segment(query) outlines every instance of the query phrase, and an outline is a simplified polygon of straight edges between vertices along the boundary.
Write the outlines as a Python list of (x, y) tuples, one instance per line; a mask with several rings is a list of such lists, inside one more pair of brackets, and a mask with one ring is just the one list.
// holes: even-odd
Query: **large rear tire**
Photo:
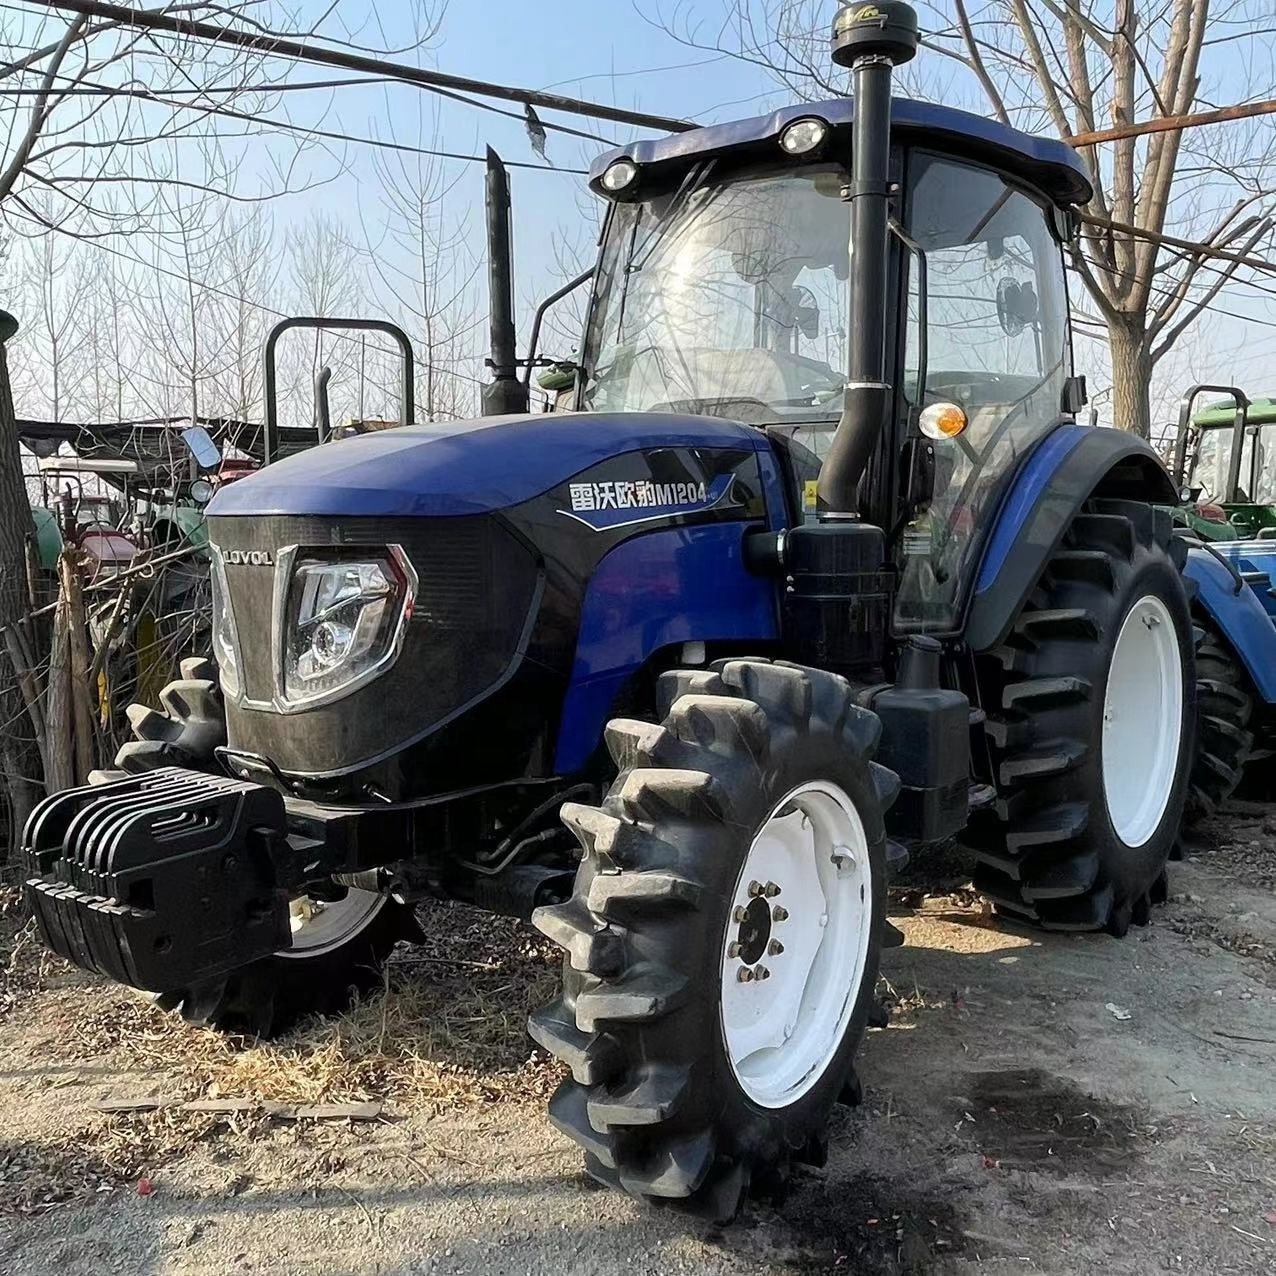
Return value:
[(1172, 539), (1169, 515), (1140, 503), (1094, 499), (1074, 520), (1005, 642), (981, 663), (981, 686), (998, 799), (991, 811), (977, 814), (966, 836), (979, 860), (975, 883), (1003, 912), (1056, 930), (1107, 930), (1119, 936), (1148, 920), (1150, 907), (1165, 899), (1165, 866), (1176, 840), (1187, 794), (1196, 720), (1192, 623), (1180, 571), (1182, 551)]
[(1197, 623), (1204, 635), (1196, 651), (1198, 715), (1198, 743), (1186, 812), (1187, 821), (1194, 822), (1214, 812), (1238, 788), (1254, 747), (1254, 736), (1250, 728), (1255, 699), (1249, 678), (1216, 628), (1206, 620), (1198, 618)]
[(551, 1121), (582, 1147), (592, 1177), (637, 1196), (672, 1199), (721, 1221), (734, 1215), (747, 1191), (778, 1192), (793, 1161), (822, 1163), (828, 1114), (839, 1097), (856, 1094), (852, 1062), (870, 1018), (885, 927), (885, 838), (882, 816), (899, 785), (893, 773), (870, 762), (881, 731), (877, 716), (855, 706), (847, 682), (826, 672), (742, 659), (706, 671), (666, 673), (658, 687), (663, 724), (614, 720), (605, 733), (620, 774), (600, 807), (566, 806), (562, 817), (585, 851), (571, 901), (536, 912), (536, 926), (566, 950), (562, 997), (531, 1018), (531, 1036), (572, 1069), (549, 1104)]
[[(351, 888), (332, 899), (299, 898), (291, 905), (292, 947), (215, 980), (165, 993), (152, 999), (163, 1008), (178, 1011), (187, 1021), (264, 1037), (282, 1033), (308, 1015), (341, 1013), (355, 998), (380, 984), (385, 961), (399, 941), (420, 938), (411, 909), (386, 895)], [(89, 780), (96, 783), (169, 765), (217, 772), (215, 749), (226, 743), (225, 715), (214, 665), (204, 658), (182, 660), (180, 679), (164, 687), (160, 694), (161, 711), (134, 704), (126, 712), (136, 739), (120, 747), (114, 772), (95, 772)]]

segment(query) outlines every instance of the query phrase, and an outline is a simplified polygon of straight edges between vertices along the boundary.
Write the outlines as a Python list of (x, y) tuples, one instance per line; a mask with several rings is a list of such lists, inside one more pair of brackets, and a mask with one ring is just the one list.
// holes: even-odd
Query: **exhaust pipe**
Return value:
[(891, 92), (892, 70), (915, 56), (919, 40), (916, 14), (910, 5), (894, 0), (880, 0), (876, 3), (852, 3), (841, 9), (833, 23), (832, 60), (852, 70), (854, 103), (853, 146), (849, 195), (851, 214), (848, 378), (842, 414), (818, 478), (818, 514), (822, 520), (858, 520), (857, 489), (889, 417), (893, 389), (885, 375)]
[(489, 267), (490, 323), (490, 355), (488, 362), (494, 379), (482, 388), (482, 412), (486, 416), (528, 413), (530, 399), (528, 387), (519, 379), (514, 318), (512, 253), (510, 219), (510, 191), (508, 173), (498, 154), (489, 146), (486, 151), (486, 214)]

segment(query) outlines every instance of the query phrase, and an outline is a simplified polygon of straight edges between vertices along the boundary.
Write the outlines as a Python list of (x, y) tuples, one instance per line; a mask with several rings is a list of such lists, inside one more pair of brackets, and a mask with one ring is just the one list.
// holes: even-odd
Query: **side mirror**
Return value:
[(541, 389), (551, 393), (556, 393), (573, 387), (579, 370), (579, 365), (570, 360), (552, 362), (537, 375), (537, 384)]
[[(524, 366), (523, 385), (529, 388), (534, 368), (546, 366), (546, 361), (538, 357), (539, 342), (545, 315), (552, 307), (582, 286), (593, 279), (594, 273), (592, 269), (583, 273), (546, 298), (537, 309), (534, 317), (528, 349), (528, 358)], [(576, 364), (565, 362), (548, 363), (547, 371), (538, 378), (538, 385), (543, 389), (552, 391), (560, 387), (545, 384), (544, 376), (557, 376), (560, 369), (570, 368), (573, 383), (578, 369)]]
[(801, 335), (808, 340), (815, 340), (819, 338), (821, 329), (819, 304), (815, 296), (809, 288), (800, 286), (794, 289), (794, 313), (795, 325)]
[(199, 468), (206, 471), (216, 469), (221, 463), (221, 451), (203, 426), (194, 425), (181, 431), (182, 440), (195, 460)]

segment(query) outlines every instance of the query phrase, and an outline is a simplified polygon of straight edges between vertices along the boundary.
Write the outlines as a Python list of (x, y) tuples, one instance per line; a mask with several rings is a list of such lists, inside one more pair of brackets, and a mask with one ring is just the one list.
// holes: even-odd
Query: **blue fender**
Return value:
[(1148, 443), (1124, 431), (1065, 423), (1055, 428), (1027, 456), (1015, 474), (985, 540), (965, 629), (966, 642), (975, 651), (987, 651), (1003, 641), (1071, 522), (1088, 498), (1100, 496), (1162, 504), (1178, 504), (1178, 494), (1161, 460)]
[(1229, 643), (1263, 700), (1270, 704), (1276, 701), (1276, 625), (1252, 590), (1244, 586), (1237, 590), (1237, 579), (1224, 563), (1204, 549), (1191, 549), (1184, 573), (1199, 586), (1196, 604), (1202, 608)]
[(573, 670), (564, 703), (555, 759), (555, 772), (564, 776), (581, 770), (598, 746), (618, 698), (649, 658), (662, 648), (686, 642), (733, 642), (746, 649), (777, 641), (780, 636), (778, 598), (773, 581), (749, 572), (744, 564), (743, 541), (748, 524), (737, 522), (661, 530), (624, 541), (603, 558), (590, 579), (583, 604)]

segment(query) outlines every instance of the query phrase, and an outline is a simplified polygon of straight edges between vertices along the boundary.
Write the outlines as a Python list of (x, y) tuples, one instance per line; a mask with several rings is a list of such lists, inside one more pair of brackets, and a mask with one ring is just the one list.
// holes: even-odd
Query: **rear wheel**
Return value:
[(779, 1191), (792, 1161), (823, 1162), (827, 1118), (834, 1101), (857, 1094), (852, 1061), (870, 1018), (885, 926), (885, 839), (881, 814), (898, 787), (894, 774), (870, 762), (881, 729), (876, 716), (855, 706), (843, 679), (818, 671), (742, 659), (709, 671), (667, 673), (660, 682), (662, 725), (620, 720), (609, 724), (606, 739), (621, 773), (600, 807), (566, 806), (562, 816), (585, 850), (570, 902), (536, 911), (535, 925), (566, 950), (562, 997), (531, 1018), (531, 1036), (572, 1069), (549, 1105), (552, 1122), (581, 1146), (590, 1175), (638, 1196), (673, 1199), (720, 1220), (733, 1216), (747, 1190)]
[(991, 653), (980, 670), (988, 737), (999, 796), (993, 809), (976, 817), (967, 835), (980, 860), (975, 883), (1001, 910), (1053, 929), (1126, 931), (1131, 923), (1146, 924), (1151, 906), (1165, 898), (1165, 864), (1175, 844), (1188, 788), (1196, 716), (1192, 627), (1168, 515), (1138, 503), (1095, 499), (1076, 517), (1004, 644)]
[[(334, 888), (323, 897), (301, 896), (290, 905), (291, 947), (216, 980), (162, 994), (153, 999), (162, 1007), (178, 1011), (187, 1021), (263, 1036), (279, 1033), (309, 1014), (342, 1012), (354, 998), (381, 983), (383, 965), (397, 942), (420, 937), (410, 908), (386, 895), (354, 888)], [(132, 704), (127, 715), (136, 738), (120, 747), (114, 772), (94, 772), (91, 783), (168, 766), (217, 772), (215, 749), (226, 743), (225, 717), (214, 665), (205, 659), (192, 658), (181, 662), (181, 678), (160, 691), (160, 710)]]
[(1199, 819), (1211, 813), (1234, 792), (1240, 783), (1254, 746), (1254, 737), (1250, 727), (1255, 702), (1248, 676), (1233, 655), (1225, 640), (1208, 621), (1197, 620), (1204, 635), (1197, 649), (1198, 746), (1193, 768), (1186, 815), (1189, 820)]

